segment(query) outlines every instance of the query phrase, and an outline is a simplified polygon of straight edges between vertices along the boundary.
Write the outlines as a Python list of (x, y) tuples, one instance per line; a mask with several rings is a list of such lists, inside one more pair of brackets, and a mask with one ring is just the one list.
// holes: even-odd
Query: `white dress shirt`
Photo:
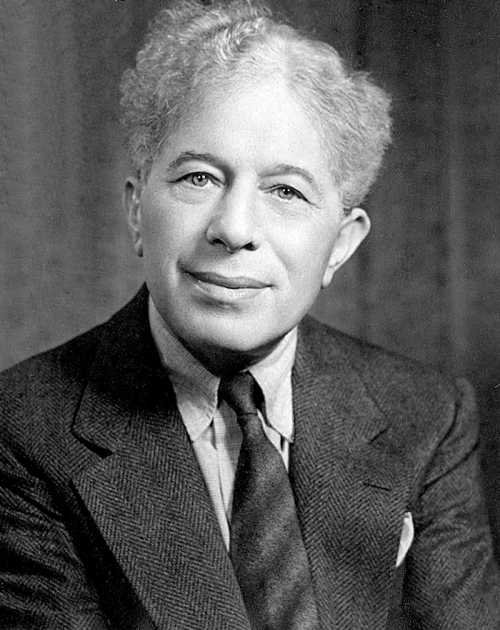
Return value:
[[(229, 549), (231, 508), (235, 473), (242, 437), (233, 411), (225, 402), (218, 406), (218, 388), (220, 379), (207, 370), (182, 344), (170, 331), (150, 298), (149, 303), (149, 318), (152, 334), (163, 364), (168, 373), (176, 395), (177, 404), (207, 486), (226, 547)], [(295, 356), (297, 332), (295, 328), (286, 335), (269, 355), (248, 369), (262, 389), (265, 402), (266, 418), (261, 416), (264, 430), (268, 438), (280, 453), (288, 469), (289, 446), (293, 439), (293, 419), (291, 373)]]

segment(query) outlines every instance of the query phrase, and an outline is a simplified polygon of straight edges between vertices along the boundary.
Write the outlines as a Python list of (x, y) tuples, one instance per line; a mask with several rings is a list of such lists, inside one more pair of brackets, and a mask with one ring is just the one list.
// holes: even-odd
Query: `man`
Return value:
[(133, 628), (273, 630), (413, 628), (486, 629), (500, 626), (496, 603), (500, 591), (478, 477), (476, 425), (470, 391), (465, 383), (454, 385), (431, 370), (338, 333), (305, 316), (316, 297), (368, 233), (370, 219), (358, 205), (372, 183), (389, 139), (388, 97), (364, 75), (348, 70), (333, 49), (273, 20), (266, 9), (239, 2), (208, 7), (184, 1), (159, 14), (138, 57), (136, 68), (127, 72), (122, 83), (124, 120), (134, 172), (126, 181), (125, 202), (136, 253), (144, 258), (146, 285), (134, 300), (104, 325), (4, 373), (1, 383), (0, 528), (0, 617), (2, 628)]

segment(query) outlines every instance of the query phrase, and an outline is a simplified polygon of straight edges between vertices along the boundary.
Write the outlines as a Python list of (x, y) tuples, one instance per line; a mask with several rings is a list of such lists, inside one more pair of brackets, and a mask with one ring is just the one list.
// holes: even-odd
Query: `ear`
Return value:
[(351, 256), (369, 233), (371, 225), (370, 220), (366, 212), (360, 208), (353, 208), (342, 219), (332, 250), (329, 261), (324, 273), (322, 281), (322, 288), (326, 288), (330, 284), (334, 274)]
[(129, 177), (126, 179), (123, 197), (123, 204), (127, 214), (128, 223), (131, 233), (135, 252), (139, 257), (143, 256), (142, 230), (141, 201), (142, 186), (140, 180), (135, 177)]

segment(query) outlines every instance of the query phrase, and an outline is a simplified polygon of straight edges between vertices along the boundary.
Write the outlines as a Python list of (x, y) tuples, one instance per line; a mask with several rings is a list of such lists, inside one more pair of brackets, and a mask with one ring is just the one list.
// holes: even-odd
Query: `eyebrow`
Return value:
[(316, 188), (318, 187), (315, 179), (313, 175), (307, 170), (297, 166), (290, 164), (284, 163), (280, 163), (268, 168), (264, 174), (268, 176), (275, 175), (296, 175), (301, 177), (307, 181), (312, 187)]
[(200, 153), (193, 151), (183, 151), (174, 160), (169, 163), (168, 168), (173, 169), (177, 168), (187, 161), (195, 161), (206, 162), (212, 164), (217, 167), (222, 169), (224, 165), (222, 161), (214, 155), (210, 153)]

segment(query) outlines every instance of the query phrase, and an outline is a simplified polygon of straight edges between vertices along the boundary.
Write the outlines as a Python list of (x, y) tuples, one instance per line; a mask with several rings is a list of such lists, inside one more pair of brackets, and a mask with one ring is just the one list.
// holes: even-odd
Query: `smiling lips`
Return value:
[(270, 285), (251, 277), (241, 276), (229, 277), (212, 272), (190, 271), (188, 273), (196, 280), (207, 284), (235, 290), (254, 289), (264, 289)]

